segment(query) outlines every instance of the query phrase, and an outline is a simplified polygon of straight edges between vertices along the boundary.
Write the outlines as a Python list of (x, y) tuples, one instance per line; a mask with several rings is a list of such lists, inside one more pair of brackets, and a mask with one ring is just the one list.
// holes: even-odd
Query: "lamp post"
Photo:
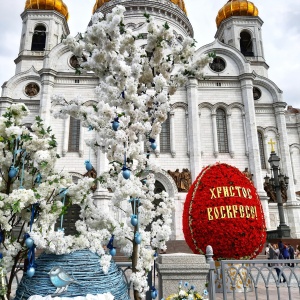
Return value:
[(271, 139), (269, 143), (267, 143), (271, 145), (271, 152), (270, 157), (268, 161), (270, 164), (272, 170), (273, 176), (271, 174), (271, 178), (267, 176), (265, 178), (265, 184), (269, 186), (269, 188), (274, 190), (276, 194), (276, 200), (279, 214), (279, 218), (280, 222), (277, 230), (268, 232), (268, 239), (275, 238), (286, 238), (290, 237), (290, 227), (286, 224), (285, 219), (281, 191), (281, 187), (287, 188), (289, 181), (289, 177), (286, 176), (280, 173), (279, 169), (279, 165), (280, 159), (277, 155), (274, 148), (275, 143)]

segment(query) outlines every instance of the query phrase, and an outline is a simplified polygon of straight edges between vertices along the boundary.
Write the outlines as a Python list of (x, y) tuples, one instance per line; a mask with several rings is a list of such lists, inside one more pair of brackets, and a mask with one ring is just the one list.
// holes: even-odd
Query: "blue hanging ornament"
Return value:
[(67, 196), (68, 190), (67, 188), (63, 188), (61, 189), (60, 190), (59, 194), (60, 198), (65, 198), (66, 194)]
[(107, 248), (111, 250), (111, 249), (115, 248), (113, 247), (114, 235), (112, 235), (107, 245)]
[(90, 161), (88, 160), (85, 161), (85, 166), (87, 171), (91, 171), (93, 168), (93, 167)]
[(32, 266), (28, 268), (26, 272), (27, 276), (31, 278), (32, 277), (34, 276), (35, 272), (35, 268)]
[(152, 142), (150, 146), (152, 150), (154, 150), (158, 147), (157, 146), (155, 142), (153, 144)]
[(149, 142), (152, 144), (150, 146), (152, 150), (155, 150), (157, 147), (156, 142), (155, 144), (155, 139), (151, 138), (149, 138)]
[(118, 117), (116, 117), (116, 119), (115, 117), (113, 122), (110, 123), (112, 123), (112, 127), (114, 131), (117, 131), (120, 124), (119, 125)]
[(0, 253), (0, 259), (3, 259), (3, 255), (4, 254)]
[(0, 243), (2, 243), (4, 239), (3, 233), (4, 232), (0, 231)]
[(131, 216), (131, 224), (132, 226), (136, 226), (138, 223), (138, 219), (137, 215), (133, 214)]
[(116, 254), (116, 250), (113, 246), (112, 250), (111, 248), (109, 252), (111, 256), (115, 256)]
[(25, 240), (25, 243), (26, 247), (30, 249), (34, 244), (34, 242), (32, 238), (31, 237), (27, 237)]
[(18, 168), (13, 166), (14, 165), (12, 165), (9, 170), (8, 176), (12, 179), (13, 178), (17, 175), (18, 171)]
[(40, 173), (38, 173), (36, 177), (34, 182), (38, 184), (40, 184), (42, 180), (42, 177)]
[(158, 295), (158, 293), (155, 287), (153, 286), (152, 285), (151, 292), (151, 297), (152, 299), (156, 299)]
[(124, 165), (122, 169), (123, 173), (122, 171), (123, 178), (127, 180), (128, 179), (129, 179), (131, 174), (130, 169), (125, 166)]
[(140, 244), (142, 240), (141, 235), (139, 232), (136, 232), (135, 235), (135, 240), (136, 244)]

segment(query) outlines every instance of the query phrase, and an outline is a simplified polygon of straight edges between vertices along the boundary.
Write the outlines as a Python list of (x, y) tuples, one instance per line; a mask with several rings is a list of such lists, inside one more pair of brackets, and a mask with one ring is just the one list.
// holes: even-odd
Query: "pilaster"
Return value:
[(172, 157), (174, 157), (176, 156), (175, 141), (175, 135), (174, 118), (174, 111), (171, 111), (169, 115), (170, 121), (170, 149)]
[(40, 109), (40, 115), (42, 119), (43, 119), (46, 126), (50, 126), (51, 112), (51, 96), (53, 95), (53, 91), (55, 80), (57, 73), (56, 71), (50, 69), (46, 69), (44, 68), (39, 72), (41, 79), (41, 88)]
[(199, 173), (201, 169), (201, 155), (200, 140), (201, 142), (200, 136), (199, 125), (198, 102), (198, 81), (194, 78), (189, 78), (187, 85), (187, 90), (188, 112), (188, 126), (189, 130), (188, 135), (190, 149), (190, 164), (192, 181), (194, 181)]
[(218, 148), (218, 142), (217, 131), (217, 127), (216, 114), (214, 111), (211, 115), (212, 121), (213, 138), (214, 154), (214, 155), (217, 159), (219, 153)]
[[(273, 104), (275, 113), (276, 123), (278, 131), (279, 147), (281, 161), (281, 165), (283, 169), (282, 172), (288, 176), (291, 180), (293, 178), (293, 174), (290, 154), (287, 134), (286, 125), (285, 113), (284, 111), (287, 104), (284, 102), (277, 102)], [(287, 193), (288, 199), (287, 201), (289, 205), (293, 202), (296, 202), (295, 187), (292, 183), (288, 188)]]
[(227, 117), (227, 121), (228, 137), (229, 149), (229, 153), (232, 159), (233, 158), (234, 158), (233, 140), (232, 131), (232, 125), (231, 114), (228, 114)]
[[(242, 94), (242, 98), (245, 109), (245, 117), (246, 137), (250, 151), (249, 152), (249, 162), (250, 172), (254, 175), (253, 180), (256, 187), (261, 200), (262, 206), (264, 210), (265, 218), (267, 221), (269, 218), (268, 199), (265, 191), (263, 185), (263, 177), (261, 169), (260, 160), (260, 154), (258, 140), (256, 120), (255, 110), (253, 96), (253, 80), (254, 78), (252, 74), (243, 74), (240, 78)], [(269, 225), (267, 223), (267, 228)]]
[(63, 138), (62, 155), (63, 157), (66, 156), (66, 155), (68, 151), (69, 132), (70, 124), (70, 116), (68, 116), (65, 120), (64, 118), (64, 123)]

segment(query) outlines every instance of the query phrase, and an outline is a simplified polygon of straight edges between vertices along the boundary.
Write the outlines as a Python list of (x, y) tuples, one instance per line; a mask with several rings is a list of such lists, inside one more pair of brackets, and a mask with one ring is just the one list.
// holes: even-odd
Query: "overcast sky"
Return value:
[[(283, 100), (290, 105), (300, 108), (300, 33), (300, 0), (267, 0), (255, 0), (253, 1), (259, 10), (259, 15), (264, 22), (262, 29), (265, 57), (267, 63), (270, 67), (269, 72), (269, 77), (283, 92)], [(0, 0), (0, 38), (1, 42), (0, 47), (0, 86), (11, 77), (14, 75), (15, 68), (14, 61), (18, 54), (22, 22), (20, 16), (24, 8), (25, 0), (12, 0), (8, 1)], [(199, 47), (212, 42), (216, 31), (215, 18), (219, 10), (228, 0), (185, 0), (188, 16), (194, 28), (195, 36)], [(85, 30), (90, 18), (95, 0), (64, 0), (68, 7), (70, 15), (69, 24), (70, 30), (72, 35), (76, 35), (77, 32)]]

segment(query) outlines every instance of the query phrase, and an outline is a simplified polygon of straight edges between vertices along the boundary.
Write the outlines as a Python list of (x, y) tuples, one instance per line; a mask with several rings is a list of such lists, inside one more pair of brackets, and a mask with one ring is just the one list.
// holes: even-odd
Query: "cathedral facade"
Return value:
[[(268, 161), (272, 145), (280, 158), (280, 169), (289, 179), (288, 189), (283, 191), (284, 210), (286, 222), (290, 226), (292, 237), (300, 238), (300, 110), (288, 106), (282, 97), (282, 92), (272, 80), (268, 78), (268, 67), (264, 54), (262, 31), (263, 22), (259, 16), (258, 8), (251, 2), (244, 0), (229, 0), (220, 10), (216, 9), (216, 33), (210, 44), (200, 47), (196, 52), (196, 58), (215, 51), (214, 61), (205, 68), (204, 74), (207, 79), (199, 81), (193, 78), (171, 98), (172, 106), (157, 143), (159, 148), (154, 158), (164, 171), (156, 175), (156, 191), (165, 190), (175, 199), (176, 207), (173, 218), (173, 239), (183, 239), (181, 215), (186, 194), (190, 184), (205, 166), (219, 162), (225, 162), (238, 168), (253, 180), (261, 200), (265, 215), (268, 230), (276, 229), (279, 223), (279, 218), (276, 199), (264, 184), (264, 177), (272, 175)], [(13, 103), (24, 102), (32, 113), (26, 120), (28, 127), (32, 124), (36, 115), (40, 115), (47, 125), (51, 125), (58, 142), (58, 153), (61, 157), (58, 167), (69, 171), (75, 179), (86, 173), (84, 163), (87, 158), (91, 160), (98, 174), (109, 167), (105, 155), (99, 150), (96, 154), (86, 146), (85, 141), (94, 138), (92, 133), (81, 126), (79, 121), (73, 118), (55, 119), (52, 115), (51, 97), (55, 94), (63, 94), (68, 101), (79, 95), (84, 99), (84, 105), (92, 105), (96, 100), (94, 90), (98, 83), (97, 77), (90, 73), (78, 76), (75, 72), (78, 61), (62, 42), (62, 37), (69, 34), (68, 21), (68, 9), (62, 0), (27, 0), (21, 17), (23, 22), (19, 54), (15, 61), (16, 65), (15, 75), (3, 84), (0, 100), (0, 114)], [(92, 12), (100, 11), (105, 14), (118, 4), (126, 6), (126, 26), (138, 34), (146, 34), (144, 12), (147, 11), (160, 24), (168, 23), (179, 44), (187, 36), (194, 36), (193, 28), (186, 14), (184, 0), (97, 0)], [(109, 192), (96, 189), (95, 198), (109, 208)], [(117, 218), (123, 218), (118, 212), (114, 212)]]

